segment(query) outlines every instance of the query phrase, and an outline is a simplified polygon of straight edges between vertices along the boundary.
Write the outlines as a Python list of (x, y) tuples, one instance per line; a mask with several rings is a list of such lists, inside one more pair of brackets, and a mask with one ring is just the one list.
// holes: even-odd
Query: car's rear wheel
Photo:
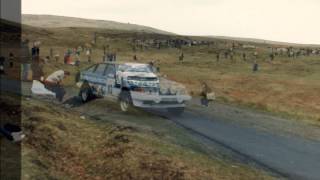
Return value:
[(168, 108), (167, 111), (172, 115), (177, 115), (178, 116), (183, 114), (185, 109), (184, 107), (180, 107), (178, 108)]
[(120, 107), (121, 111), (126, 112), (130, 111), (130, 110), (132, 107), (132, 102), (131, 98), (130, 93), (129, 91), (123, 91), (122, 93), (121, 91), (120, 97), (119, 104), (120, 102)]
[(88, 99), (89, 95), (89, 94), (87, 90), (85, 90), (81, 92), (81, 98), (82, 102), (87, 102), (89, 98)]
[(79, 94), (81, 99), (83, 103), (88, 102), (93, 95), (92, 96), (92, 92), (90, 86), (86, 83), (84, 83), (81, 88), (80, 91), (80, 93)]

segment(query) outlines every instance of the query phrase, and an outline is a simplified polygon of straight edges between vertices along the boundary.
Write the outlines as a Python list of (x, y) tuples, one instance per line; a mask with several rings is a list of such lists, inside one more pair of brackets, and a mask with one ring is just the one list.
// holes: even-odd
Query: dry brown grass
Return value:
[(222, 161), (209, 159), (206, 155), (200, 154), (166, 142), (159, 138), (129, 126), (117, 126), (106, 123), (97, 123), (89, 118), (85, 120), (79, 118), (80, 114), (70, 111), (66, 112), (63, 108), (53, 106), (49, 104), (33, 100), (23, 101), (23, 125), (27, 138), (23, 144), (23, 179), (33, 179), (36, 177), (43, 179), (151, 179), (271, 179), (273, 178), (260, 171), (255, 170), (246, 166), (236, 164), (231, 167), (228, 163)]

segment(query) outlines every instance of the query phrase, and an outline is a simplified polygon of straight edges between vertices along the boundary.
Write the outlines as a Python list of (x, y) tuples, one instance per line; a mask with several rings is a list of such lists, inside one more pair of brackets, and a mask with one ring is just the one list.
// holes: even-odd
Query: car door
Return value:
[(117, 87), (116, 89), (116, 69), (115, 64), (108, 64), (107, 69), (106, 67), (106, 71), (105, 73), (107, 77), (107, 94), (111, 95), (116, 96), (119, 94), (120, 91)]
[(83, 71), (80, 75), (80, 80), (84, 81), (88, 81), (90, 83), (92, 80), (93, 79), (95, 78), (95, 73), (94, 73), (97, 67), (97, 65), (94, 65), (90, 67)]
[(101, 96), (105, 96), (107, 87), (107, 77), (105, 71), (106, 73), (107, 64), (98, 64), (93, 74), (94, 74), (94, 79), (93, 77), (91, 81), (90, 79), (90, 83), (92, 83), (93, 91), (94, 89), (94, 94)]

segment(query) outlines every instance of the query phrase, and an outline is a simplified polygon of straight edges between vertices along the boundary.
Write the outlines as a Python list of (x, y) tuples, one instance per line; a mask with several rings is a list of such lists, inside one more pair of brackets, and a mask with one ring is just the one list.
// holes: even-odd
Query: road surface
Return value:
[(213, 141), (254, 162), (274, 172), (291, 179), (320, 179), (320, 142), (318, 141), (306, 139), (298, 136), (285, 136), (258, 130), (254, 128), (241, 126), (236, 124), (223, 121), (223, 119), (216, 119), (206, 114), (200, 114), (192, 110), (188, 110), (180, 117), (164, 115), (169, 119), (175, 122), (179, 125), (211, 141)]

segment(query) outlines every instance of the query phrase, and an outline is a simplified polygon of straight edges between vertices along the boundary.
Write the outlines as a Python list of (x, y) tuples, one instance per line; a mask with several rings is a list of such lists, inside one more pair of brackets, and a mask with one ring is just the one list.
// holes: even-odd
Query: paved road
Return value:
[(292, 179), (320, 179), (320, 141), (309, 140), (298, 136), (284, 136), (257, 130), (254, 128), (241, 126), (234, 123), (225, 122), (221, 119), (216, 119), (207, 114), (201, 114), (192, 110), (188, 110), (181, 117), (164, 115), (169, 119), (175, 122), (179, 125), (207, 139), (215, 142), (237, 153), (274, 172)]
[[(171, 116), (164, 112), (153, 112), (157, 115), (163, 116), (176, 123), (180, 126), (189, 130), (193, 134), (205, 139), (202, 143), (206, 141), (208, 146), (212, 146), (214, 142), (242, 156), (250, 161), (252, 161), (272, 171), (285, 176), (291, 179), (320, 179), (320, 141), (312, 140), (296, 135), (285, 136), (273, 132), (263, 131), (248, 125), (240, 125), (240, 123), (231, 123), (222, 116), (216, 116), (212, 113), (208, 113), (191, 108), (185, 112), (182, 116)], [(1, 82), (2, 87), (13, 89), (19, 88), (18, 84), (16, 83)], [(259, 118), (259, 116), (247, 117), (252, 118), (252, 123), (256, 122), (254, 118)], [(230, 114), (230, 117), (236, 118)], [(28, 85), (24, 87), (31, 87)]]

